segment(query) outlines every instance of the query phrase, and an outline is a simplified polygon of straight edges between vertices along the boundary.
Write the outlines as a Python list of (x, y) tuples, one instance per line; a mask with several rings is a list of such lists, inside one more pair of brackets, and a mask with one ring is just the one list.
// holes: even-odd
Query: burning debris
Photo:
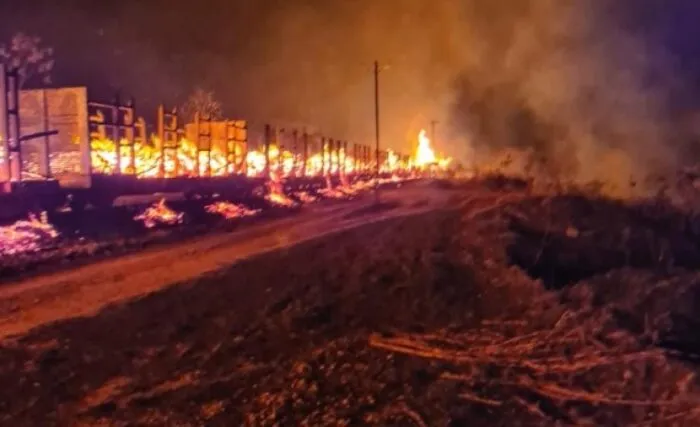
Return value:
[(331, 199), (343, 199), (347, 198), (347, 194), (345, 192), (341, 191), (339, 187), (335, 188), (326, 188), (319, 190), (319, 193), (324, 197)]
[(260, 213), (260, 209), (250, 209), (245, 206), (223, 201), (220, 201), (209, 205), (205, 208), (208, 213), (217, 214), (228, 220), (252, 216), (254, 216)]
[(266, 195), (265, 198), (267, 201), (274, 205), (282, 207), (295, 207), (299, 204), (291, 199), (285, 194), (281, 192), (275, 192), (271, 192)]
[(298, 192), (294, 195), (303, 203), (313, 203), (315, 202), (319, 199), (307, 191), (300, 191), (302, 192)]
[(174, 211), (167, 206), (164, 199), (161, 200), (145, 210), (143, 213), (135, 217), (134, 220), (138, 221), (142, 221), (145, 227), (150, 229), (155, 227), (158, 225), (174, 225), (182, 223), (184, 217), (184, 213), (179, 213)]
[(30, 215), (27, 220), (21, 220), (9, 226), (0, 227), (0, 256), (7, 256), (39, 251), (46, 246), (47, 243), (57, 238), (59, 234), (51, 224), (49, 223), (45, 212), (38, 218), (34, 215)]
[(294, 207), (298, 206), (298, 203), (290, 198), (284, 193), (282, 185), (276, 173), (271, 174), (271, 179), (267, 186), (268, 186), (268, 192), (265, 197), (267, 201), (276, 206), (285, 207)]

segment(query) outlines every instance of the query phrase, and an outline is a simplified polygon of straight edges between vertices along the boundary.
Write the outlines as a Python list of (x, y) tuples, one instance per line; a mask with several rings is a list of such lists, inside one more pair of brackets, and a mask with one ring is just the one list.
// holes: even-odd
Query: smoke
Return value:
[(227, 116), (246, 118), (258, 123), (312, 125), (328, 136), (365, 144), (373, 144), (374, 130), (372, 64), (376, 60), (390, 67), (380, 74), (381, 145), (405, 153), (414, 151), (418, 132), (438, 120), (436, 148), (462, 161), (480, 161), (504, 149), (529, 151), (545, 163), (549, 175), (581, 181), (601, 179), (626, 189), (628, 181), (673, 170), (689, 155), (700, 129), (697, 111), (700, 89), (700, 46), (697, 41), (700, 5), (686, 0), (592, 0), (576, 2), (549, 0), (406, 0), (395, 2), (368, 0), (258, 0), (210, 0), (194, 7), (188, 2), (126, 0), (112, 4), (75, 0), (59, 6), (48, 0), (6, 0), (0, 3), (0, 15), (14, 17), (0, 32), (27, 31), (55, 44), (57, 84), (87, 84), (97, 98), (111, 96), (116, 87), (136, 98), (140, 113), (150, 117), (158, 102), (178, 106), (196, 86), (213, 91)]
[(531, 153), (542, 162), (546, 173), (553, 177), (582, 182), (598, 180), (611, 184), (621, 193), (628, 189), (630, 180), (640, 182), (649, 175), (669, 173), (677, 168), (686, 142), (693, 139), (694, 131), (682, 127), (680, 111), (676, 107), (684, 80), (676, 71), (670, 52), (658, 37), (664, 30), (663, 24), (646, 15), (643, 22), (634, 15), (635, 7), (644, 10), (643, 2), (617, 1), (564, 2), (553, 0), (514, 0), (497, 2), (469, 1), (464, 10), (466, 64), (455, 82), (455, 98), (451, 113), (454, 125), (468, 136), (477, 156), (485, 157), (505, 149)]

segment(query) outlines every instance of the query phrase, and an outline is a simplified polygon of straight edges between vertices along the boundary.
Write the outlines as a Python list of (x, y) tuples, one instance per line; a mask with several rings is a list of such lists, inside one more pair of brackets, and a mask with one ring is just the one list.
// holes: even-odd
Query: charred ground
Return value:
[(460, 188), (462, 202), (451, 209), (381, 222), (252, 259), (191, 283), (183, 283), (136, 301), (108, 309), (95, 316), (46, 325), (0, 347), (0, 422), (4, 425), (415, 425), (551, 425), (558, 421), (602, 425), (691, 425), (698, 420), (694, 359), (696, 319), (700, 253), (691, 217), (660, 203), (632, 204), (574, 194), (535, 196), (522, 187), (472, 183)]

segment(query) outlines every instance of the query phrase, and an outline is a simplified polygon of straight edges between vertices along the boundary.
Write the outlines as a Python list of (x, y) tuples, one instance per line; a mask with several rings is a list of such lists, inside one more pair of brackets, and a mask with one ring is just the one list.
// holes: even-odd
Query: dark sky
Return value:
[(689, 0), (593, 0), (569, 2), (558, 0), (153, 0), (0, 0), (0, 39), (6, 39), (17, 30), (42, 36), (56, 51), (55, 83), (59, 85), (88, 85), (94, 99), (108, 99), (116, 89), (135, 96), (141, 112), (150, 121), (157, 102), (179, 103), (198, 85), (215, 92), (228, 115), (263, 121), (317, 125), (329, 135), (369, 143), (373, 137), (372, 62), (377, 59), (391, 66), (382, 75), (382, 137), (387, 146), (406, 151), (410, 139), (432, 119), (439, 120), (440, 147), (461, 158), (473, 148), (519, 143), (577, 153), (579, 159), (598, 155), (587, 143), (598, 147), (619, 146), (631, 152), (669, 146), (669, 140), (688, 138), (671, 119), (695, 110), (700, 98), (700, 3)]
[(383, 125), (382, 134), (387, 146), (407, 150), (407, 138), (412, 137), (432, 119), (445, 121), (446, 96), (453, 77), (458, 45), (450, 29), (455, 26), (451, 14), (457, 2), (406, 1), (401, 8), (393, 7), (388, 2), (371, 0), (203, 0), (199, 1), (149, 0), (95, 1), (91, 0), (1, 0), (0, 4), (1, 36), (6, 40), (14, 30), (40, 35), (56, 52), (55, 83), (59, 85), (89, 84), (93, 98), (105, 98), (119, 88), (126, 94), (134, 94), (143, 114), (151, 114), (150, 110), (158, 101), (179, 102), (197, 85), (213, 90), (224, 105), (225, 113), (258, 120), (316, 125), (332, 136), (357, 140), (372, 140), (373, 130), (372, 63), (376, 58), (392, 67), (381, 76)]

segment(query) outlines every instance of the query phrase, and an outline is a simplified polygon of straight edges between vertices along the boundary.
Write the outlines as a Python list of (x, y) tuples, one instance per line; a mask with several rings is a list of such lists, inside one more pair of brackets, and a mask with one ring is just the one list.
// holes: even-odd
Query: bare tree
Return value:
[(19, 32), (13, 36), (10, 41), (9, 46), (4, 44), (0, 45), (0, 63), (11, 69), (17, 69), (19, 77), (19, 87), (23, 88), (25, 84), (33, 78), (40, 79), (41, 83), (48, 84), (51, 82), (51, 73), (54, 63), (52, 48), (42, 46), (42, 40), (38, 37), (29, 35)]
[(205, 90), (201, 88), (197, 88), (189, 97), (182, 107), (183, 118), (187, 121), (193, 121), (196, 113), (199, 113), (201, 117), (213, 120), (220, 120), (223, 116), (221, 107), (221, 103), (214, 98), (213, 92)]

